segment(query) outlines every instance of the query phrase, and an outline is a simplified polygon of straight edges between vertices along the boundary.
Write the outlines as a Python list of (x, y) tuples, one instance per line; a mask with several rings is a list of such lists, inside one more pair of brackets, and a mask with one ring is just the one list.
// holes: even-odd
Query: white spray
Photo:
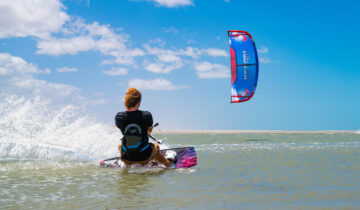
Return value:
[(112, 157), (118, 155), (117, 146), (121, 137), (120, 131), (112, 125), (103, 124), (97, 122), (92, 118), (83, 114), (83, 108), (71, 104), (63, 105), (53, 104), (50, 100), (39, 97), (35, 97), (30, 99), (20, 96), (7, 94), (0, 96), (0, 158), (29, 158), (55, 160), (76, 160), (89, 161)]

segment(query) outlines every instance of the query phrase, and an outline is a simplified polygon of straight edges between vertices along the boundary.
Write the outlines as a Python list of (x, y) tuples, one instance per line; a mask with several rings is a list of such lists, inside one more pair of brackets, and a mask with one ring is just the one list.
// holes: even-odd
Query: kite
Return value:
[(228, 35), (230, 48), (231, 66), (231, 103), (238, 103), (247, 101), (251, 99), (254, 94), (257, 85), (259, 68), (258, 57), (256, 48), (255, 43), (252, 37), (247, 31), (232, 30), (228, 31)]

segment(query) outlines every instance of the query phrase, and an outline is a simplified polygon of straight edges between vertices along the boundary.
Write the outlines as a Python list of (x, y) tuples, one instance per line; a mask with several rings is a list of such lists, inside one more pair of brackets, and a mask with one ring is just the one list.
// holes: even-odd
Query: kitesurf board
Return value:
[(197, 163), (197, 157), (196, 152), (194, 147), (184, 147), (180, 148), (176, 148), (160, 150), (164, 156), (168, 150), (176, 152), (176, 155), (175, 168), (189, 168), (196, 165)]
[[(173, 165), (175, 169), (176, 168), (189, 168), (196, 165), (197, 163), (197, 157), (196, 152), (194, 147), (183, 147), (179, 148), (174, 148), (161, 150), (162, 154), (165, 155), (167, 151), (172, 151), (176, 152), (176, 157)], [(100, 167), (111, 168), (116, 168), (121, 167), (121, 162), (120, 157), (114, 157), (116, 158), (112, 158), (100, 161)]]

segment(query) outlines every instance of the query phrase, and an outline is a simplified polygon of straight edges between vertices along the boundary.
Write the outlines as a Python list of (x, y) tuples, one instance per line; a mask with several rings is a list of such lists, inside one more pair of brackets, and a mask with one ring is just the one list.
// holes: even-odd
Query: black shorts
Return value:
[(153, 146), (155, 146), (151, 143), (149, 143), (149, 145), (146, 149), (141, 152), (132, 152), (121, 150), (121, 159), (129, 161), (144, 161), (149, 159), (153, 151)]

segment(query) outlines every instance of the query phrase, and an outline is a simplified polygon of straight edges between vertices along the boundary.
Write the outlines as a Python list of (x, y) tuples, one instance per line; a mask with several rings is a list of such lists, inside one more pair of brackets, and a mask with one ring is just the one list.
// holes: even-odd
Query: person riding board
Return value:
[(149, 142), (149, 136), (152, 131), (153, 118), (150, 112), (146, 111), (139, 110), (142, 95), (140, 91), (134, 88), (129, 88), (126, 92), (124, 99), (124, 104), (127, 111), (120, 112), (116, 114), (115, 118), (115, 122), (116, 126), (120, 129), (123, 135), (122, 142), (118, 146), (120, 153), (120, 157), (123, 162), (127, 165), (138, 164), (145, 165), (154, 160), (168, 167), (170, 166), (172, 162), (170, 159), (166, 159), (160, 151), (160, 148), (158, 144), (154, 144)]

